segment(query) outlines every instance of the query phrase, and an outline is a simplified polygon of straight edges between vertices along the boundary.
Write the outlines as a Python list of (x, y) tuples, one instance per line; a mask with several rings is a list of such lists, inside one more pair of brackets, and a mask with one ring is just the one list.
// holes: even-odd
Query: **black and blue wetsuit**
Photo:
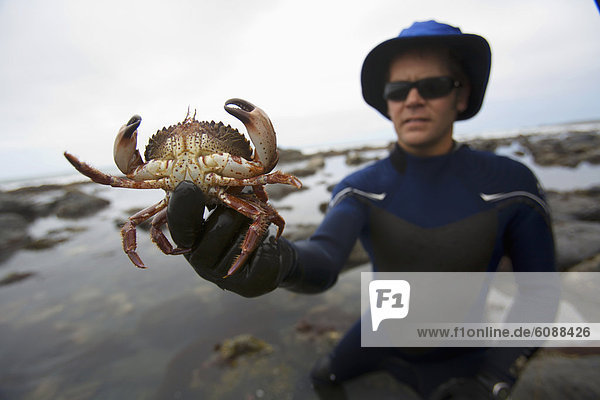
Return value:
[[(531, 171), (521, 163), (492, 153), (477, 151), (465, 145), (456, 144), (450, 153), (433, 157), (419, 157), (405, 153), (397, 144), (388, 157), (346, 177), (334, 190), (330, 207), (321, 225), (309, 240), (295, 243), (302, 276), (294, 276), (295, 286), (306, 292), (319, 292), (334, 284), (357, 238), (369, 254), (375, 271), (495, 271), (503, 255), (510, 258), (514, 271), (555, 271), (554, 245), (549, 212), (537, 180)], [(445, 349), (426, 355), (408, 355), (400, 349), (360, 348), (360, 322), (357, 322), (336, 347), (331, 356), (326, 376), (341, 382), (371, 371), (384, 368), (425, 395), (451, 376), (474, 375), (481, 364), (491, 357), (502, 367), (507, 367), (522, 350), (501, 348), (485, 351), (470, 349)]]

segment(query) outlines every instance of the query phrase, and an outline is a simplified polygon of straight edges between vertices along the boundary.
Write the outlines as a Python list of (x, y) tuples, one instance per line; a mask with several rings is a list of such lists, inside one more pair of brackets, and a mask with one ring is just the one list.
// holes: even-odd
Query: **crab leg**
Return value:
[(169, 178), (164, 178), (157, 180), (153, 180), (135, 181), (131, 179), (111, 176), (104, 173), (80, 160), (76, 157), (65, 151), (64, 155), (67, 159), (79, 172), (88, 177), (93, 181), (100, 184), (116, 187), (143, 189), (171, 189), (172, 185)]
[(140, 268), (146, 268), (146, 267), (139, 256), (136, 251), (137, 246), (136, 239), (136, 226), (166, 208), (168, 202), (164, 199), (159, 202), (142, 210), (131, 216), (121, 229), (122, 241), (123, 249), (133, 263)]
[(171, 255), (177, 255), (184, 254), (190, 251), (190, 249), (180, 248), (174, 248), (162, 231), (161, 227), (167, 223), (167, 209), (163, 207), (154, 217), (152, 221), (150, 232), (152, 241), (157, 245), (164, 254)]
[(283, 173), (279, 171), (274, 172), (269, 174), (261, 175), (255, 177), (242, 179), (223, 176), (213, 173), (206, 174), (205, 179), (206, 182), (212, 185), (227, 186), (253, 186), (278, 183), (281, 184), (288, 184), (300, 188), (302, 187), (302, 183), (294, 176)]
[(234, 273), (246, 262), (248, 258), (257, 247), (267, 228), (270, 222), (274, 222), (278, 227), (278, 238), (284, 227), (284, 221), (275, 210), (266, 203), (260, 204), (246, 199), (240, 198), (223, 191), (219, 196), (224, 204), (234, 209), (243, 215), (253, 220), (243, 240), (240, 253), (236, 258), (229, 269), (225, 277), (231, 276)]
[(268, 196), (266, 192), (265, 187), (262, 185), (253, 185), (252, 188), (254, 193), (259, 199), (265, 203), (269, 202), (268, 201)]

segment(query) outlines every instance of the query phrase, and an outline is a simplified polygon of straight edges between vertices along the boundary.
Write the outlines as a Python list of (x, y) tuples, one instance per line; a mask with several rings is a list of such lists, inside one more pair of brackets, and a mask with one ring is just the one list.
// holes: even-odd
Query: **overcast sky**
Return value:
[(184, 119), (188, 106), (197, 109), (198, 120), (222, 120), (242, 130), (242, 124), (222, 110), (225, 99), (241, 96), (264, 109), (273, 120), (281, 147), (304, 147), (372, 138), (379, 141), (395, 138), (390, 123), (365, 104), (361, 96), (359, 77), (364, 56), (377, 44), (396, 35), (414, 21), (434, 19), (486, 37), (492, 48), (492, 72), (483, 108), (474, 119), (456, 124), (457, 135), (492, 132), (579, 120), (600, 119), (600, 16), (593, 0), (452, 0), (389, 0), (337, 1), (319, 0), (275, 1), (222, 0), (154, 1), (112, 0), (94, 1), (70, 0), (0, 0), (0, 180), (59, 172), (69, 168), (61, 153), (66, 149), (97, 166), (111, 166), (113, 140), (118, 128), (134, 114), (141, 114), (140, 148), (156, 130)]

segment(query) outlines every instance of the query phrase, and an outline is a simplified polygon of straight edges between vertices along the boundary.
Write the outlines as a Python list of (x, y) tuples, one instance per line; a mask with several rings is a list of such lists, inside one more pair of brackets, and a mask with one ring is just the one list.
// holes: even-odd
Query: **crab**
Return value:
[[(268, 184), (285, 184), (301, 188), (302, 184), (296, 177), (277, 171), (271, 172), (278, 161), (275, 130), (266, 112), (247, 101), (235, 98), (225, 101), (225, 110), (243, 123), (254, 146), (254, 151), (245, 136), (236, 129), (222, 123), (198, 121), (188, 112), (184, 120), (176, 125), (158, 131), (149, 141), (144, 154), (146, 161), (144, 162), (137, 148), (137, 129), (141, 122), (141, 116), (135, 115), (120, 129), (114, 143), (114, 159), (117, 166), (127, 177), (110, 176), (87, 164), (68, 152), (63, 153), (68, 161), (81, 173), (97, 183), (117, 187), (141, 189), (163, 189), (166, 193), (165, 199), (130, 216), (121, 229), (123, 249), (133, 264), (140, 268), (146, 268), (136, 250), (136, 226), (153, 216), (150, 232), (152, 240), (163, 253), (170, 255), (183, 254), (191, 250), (173, 246), (161, 229), (167, 222), (167, 207), (171, 193), (181, 181), (190, 181), (200, 188), (208, 200), (207, 205), (223, 205), (231, 208), (247, 217), (252, 221), (244, 237), (239, 254), (233, 261), (225, 277), (232, 275), (241, 267), (256, 248), (271, 222), (277, 226), (277, 238), (282, 234), (285, 222), (269, 202), (264, 186)], [(252, 188), (243, 192), (244, 187)]]

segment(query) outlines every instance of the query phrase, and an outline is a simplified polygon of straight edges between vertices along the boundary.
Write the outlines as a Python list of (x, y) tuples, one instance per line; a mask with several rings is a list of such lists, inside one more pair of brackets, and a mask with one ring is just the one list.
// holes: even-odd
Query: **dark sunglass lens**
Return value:
[(420, 95), (425, 99), (431, 99), (446, 96), (451, 92), (455, 85), (453, 79), (448, 77), (438, 77), (434, 78), (429, 78), (421, 80), (416, 83)]
[(425, 99), (432, 99), (442, 97), (448, 95), (455, 87), (459, 87), (461, 85), (452, 78), (447, 76), (441, 76), (443, 77), (426, 78), (414, 82), (404, 81), (388, 82), (384, 88), (384, 99), (395, 101), (405, 101), (410, 91), (414, 87), (417, 89), (420, 96)]
[(391, 82), (386, 84), (384, 91), (384, 97), (386, 100), (401, 101), (405, 100), (412, 85), (408, 82)]

